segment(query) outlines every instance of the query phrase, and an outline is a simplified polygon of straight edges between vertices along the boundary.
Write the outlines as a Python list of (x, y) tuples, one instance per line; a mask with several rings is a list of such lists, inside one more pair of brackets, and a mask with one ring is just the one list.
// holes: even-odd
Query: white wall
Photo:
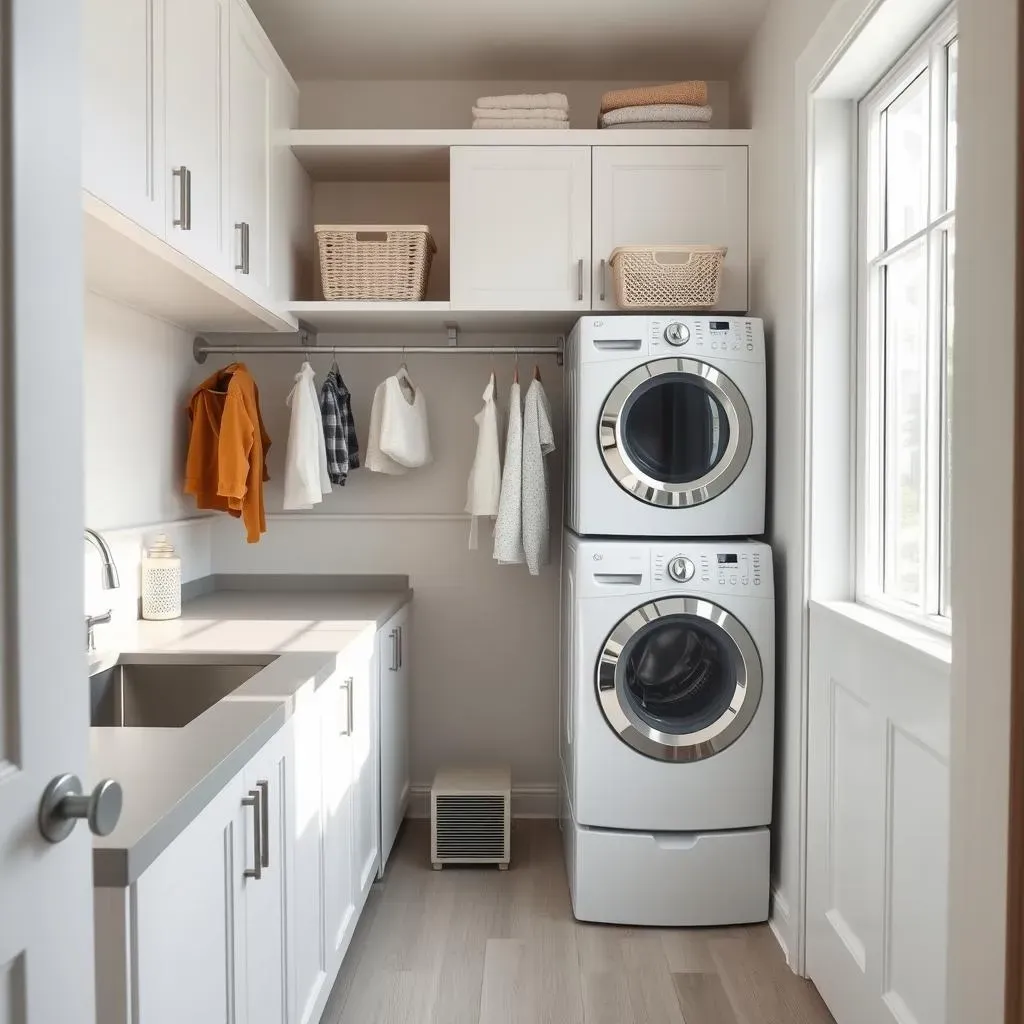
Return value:
[[(426, 395), (435, 463), (399, 479), (359, 470), (316, 509), (279, 518), (289, 415), (284, 402), (301, 360), (277, 356), (248, 356), (245, 361), (257, 378), (265, 423), (272, 439), (267, 490), (268, 532), (258, 545), (247, 545), (238, 522), (219, 519), (214, 534), (214, 568), (216, 572), (407, 573), (414, 589), (412, 750), (414, 783), (429, 783), (441, 764), (475, 762), (511, 764), (515, 786), (531, 788), (537, 798), (520, 809), (553, 811), (556, 779), (558, 574), (562, 456), (557, 451), (550, 458), (553, 563), (534, 579), (523, 566), (497, 566), (491, 556), (491, 528), (481, 525), (479, 550), (468, 551), (469, 520), (461, 517), (476, 439), (475, 417), (492, 365), (497, 372), (499, 405), (504, 415), (514, 366), (512, 357), (407, 355), (408, 370)], [(338, 359), (346, 383), (352, 393), (357, 432), (364, 452), (373, 388), (399, 366), (399, 356), (356, 355)], [(550, 355), (538, 359), (561, 447), (561, 372)], [(438, 343), (436, 336), (373, 339), (377, 343)], [(466, 344), (504, 343), (517, 340), (493, 335), (459, 339)], [(319, 379), (330, 366), (330, 356), (311, 357)], [(552, 344), (553, 336), (519, 336), (520, 344)], [(520, 369), (525, 389), (534, 363), (524, 357)], [(320, 337), (323, 344), (344, 343), (345, 338)]]
[(798, 297), (798, 218), (796, 117), (794, 73), (795, 62), (828, 10), (817, 0), (773, 0), (731, 91), (732, 126), (756, 129), (750, 159), (750, 307), (753, 314), (764, 318), (768, 335), (771, 435), (769, 453), (769, 536), (775, 555), (779, 629), (776, 792), (773, 832), (773, 917), (781, 939), (790, 952), (795, 949), (795, 907), (799, 886), (800, 744), (800, 677), (803, 568), (801, 432), (802, 394)]
[[(602, 92), (641, 83), (582, 81), (438, 81), (416, 82), (393, 80), (389, 81), (300, 81), (299, 124), (300, 128), (470, 128), (472, 123), (472, 104), (481, 95), (556, 92), (564, 92), (569, 99), (571, 128), (596, 128)], [(709, 100), (714, 112), (712, 127), (730, 127), (730, 89), (727, 81), (709, 82)]]
[[(102, 532), (112, 547), (121, 578), (119, 591), (102, 592), (98, 556), (91, 546), (86, 546), (86, 612), (96, 613), (112, 607), (120, 620), (136, 618), (142, 545), (158, 532), (166, 532), (183, 558), (183, 578), (189, 579), (209, 573), (209, 522), (184, 523), (183, 518), (197, 516), (194, 506), (182, 493), (182, 476), (187, 438), (187, 407), (195, 365), (191, 356), (192, 335), (90, 292), (85, 292), (84, 369), (85, 524)], [(97, 639), (102, 642), (103, 627), (98, 628)]]

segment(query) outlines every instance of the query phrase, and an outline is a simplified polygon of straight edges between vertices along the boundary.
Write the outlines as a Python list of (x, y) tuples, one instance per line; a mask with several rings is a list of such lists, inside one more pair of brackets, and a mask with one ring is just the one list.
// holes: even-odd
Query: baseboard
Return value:
[[(555, 819), (558, 812), (558, 788), (556, 784), (525, 784), (512, 787), (512, 817), (520, 818)], [(430, 791), (431, 787), (429, 783), (414, 783), (411, 787), (407, 813), (408, 818), (430, 818)]]
[(790, 937), (792, 933), (791, 911), (787, 899), (772, 885), (770, 900), (770, 914), (768, 924), (785, 957), (787, 963), (792, 970), (793, 966), (790, 950)]

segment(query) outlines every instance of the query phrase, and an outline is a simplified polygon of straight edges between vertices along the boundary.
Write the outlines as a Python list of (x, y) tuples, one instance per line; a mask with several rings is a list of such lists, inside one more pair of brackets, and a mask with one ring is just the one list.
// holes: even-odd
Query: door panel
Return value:
[(157, 236), (164, 237), (165, 213), (163, 67), (164, 0), (88, 0), (83, 6), (83, 83), (82, 180), (84, 188)]
[(410, 656), (409, 606), (401, 610), (379, 631), (376, 659), (380, 696), (380, 767), (381, 873), (384, 868), (405, 814), (410, 788), (409, 740)]
[(357, 905), (361, 907), (378, 873), (380, 864), (379, 711), (378, 690), (369, 672), (372, 660), (373, 635), (368, 635), (366, 644), (353, 645), (345, 672), (352, 688), (353, 719), (352, 724), (353, 777), (356, 787), (354, 842), (354, 883)]
[[(57, 0), (8, 0), (0, 27), (0, 46), (7, 63), (0, 86), (4, 117), (0, 122), (0, 294), (4, 325), (0, 341), (0, 472), (3, 497), (0, 506), (0, 868), (0, 1016), (19, 1023), (61, 1021), (88, 1024), (94, 1020), (91, 836), (82, 822), (61, 844), (51, 845), (38, 833), (37, 810), (45, 787), (55, 776), (71, 771), (91, 787), (88, 758), (88, 691), (83, 644), (83, 526), (81, 236), (81, 26), (79, 5)], [(61, 401), (39, 402), (39, 338), (47, 338), (47, 360), (61, 371)], [(72, 301), (55, 301), (54, 281), (67, 283)], [(53, 500), (55, 481), (59, 481), (60, 500)]]
[(826, 606), (811, 603), (810, 650), (807, 969), (839, 1024), (866, 1024), (946, 1021), (945, 1002), (949, 755), (949, 662), (918, 650)]
[(590, 283), (586, 270), (590, 255), (590, 174), (588, 147), (498, 147), (454, 147), (451, 151), (451, 300), (456, 308), (527, 309), (589, 309)]
[[(213, 272), (227, 273), (226, 218), (227, 158), (225, 149), (228, 25), (226, 0), (175, 0), (166, 7), (165, 29), (166, 71), (166, 238), (172, 245)], [(173, 169), (186, 167), (190, 174), (187, 197), (183, 197), (181, 177), (174, 177)], [(182, 218), (185, 204), (189, 208), (191, 227), (173, 223)]]
[(739, 312), (748, 309), (747, 291), (748, 231), (747, 202), (747, 150), (746, 146), (598, 147), (593, 148), (593, 239), (594, 309), (615, 309), (613, 284), (607, 262), (613, 249), (618, 245), (697, 244), (728, 246), (718, 309)]

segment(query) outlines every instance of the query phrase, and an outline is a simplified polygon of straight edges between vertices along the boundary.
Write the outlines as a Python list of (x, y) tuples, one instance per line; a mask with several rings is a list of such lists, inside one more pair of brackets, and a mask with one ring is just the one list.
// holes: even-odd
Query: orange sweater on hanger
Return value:
[(192, 395), (189, 408), (190, 432), (184, 484), (185, 493), (195, 496), (198, 508), (225, 511), (244, 522), (248, 543), (255, 543), (266, 530), (263, 483), (270, 478), (266, 468), (266, 454), (272, 444), (261, 418), (258, 391), (254, 379), (244, 364), (236, 363), (225, 367), (206, 379)]

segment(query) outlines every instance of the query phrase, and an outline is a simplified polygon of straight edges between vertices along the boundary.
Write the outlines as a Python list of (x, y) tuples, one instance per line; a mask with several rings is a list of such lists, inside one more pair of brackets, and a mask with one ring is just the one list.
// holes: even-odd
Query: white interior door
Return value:
[[(0, 77), (4, 116), (0, 137), (0, 302), (2, 313), (0, 364), (0, 612), (0, 1024), (90, 1024), (94, 1019), (91, 847), (89, 830), (81, 822), (65, 841), (51, 846), (40, 834), (36, 816), (43, 790), (54, 776), (73, 772), (88, 786), (88, 699), (83, 623), (82, 308), (80, 134), (80, 6), (61, 0), (8, 0), (0, 24), (0, 59), (12, 61)], [(59, 400), (45, 400), (39, 387), (43, 359), (60, 377)]]
[(946, 1024), (945, 986), (949, 821), (949, 660), (886, 634), (870, 626), (870, 614), (856, 609), (844, 612), (812, 602), (810, 621), (810, 649), (807, 970), (839, 1024)]
[(451, 300), (456, 309), (588, 309), (590, 305), (590, 281), (587, 267), (590, 257), (590, 164), (588, 147), (535, 146), (452, 147), (451, 158)]

